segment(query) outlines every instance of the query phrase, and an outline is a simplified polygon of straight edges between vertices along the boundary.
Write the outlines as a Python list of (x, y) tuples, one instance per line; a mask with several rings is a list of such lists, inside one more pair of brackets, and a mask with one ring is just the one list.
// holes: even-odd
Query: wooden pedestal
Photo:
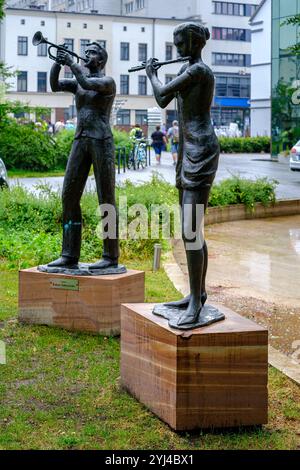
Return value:
[(268, 332), (264, 328), (224, 307), (215, 305), (226, 315), (226, 319), (212, 325), (185, 332), (169, 328), (167, 320), (152, 314), (153, 304), (122, 304), (121, 323), (121, 379), (123, 387), (175, 430), (191, 430), (196, 428), (227, 427), (246, 425), (257, 425), (267, 423)]
[(30, 268), (19, 272), (19, 321), (29, 323), (57, 326), (65, 329), (96, 333), (106, 335), (120, 335), (120, 316), (121, 302), (144, 302), (144, 272), (129, 270), (126, 274), (95, 276), (74, 276), (59, 274), (40, 273), (36, 268)]

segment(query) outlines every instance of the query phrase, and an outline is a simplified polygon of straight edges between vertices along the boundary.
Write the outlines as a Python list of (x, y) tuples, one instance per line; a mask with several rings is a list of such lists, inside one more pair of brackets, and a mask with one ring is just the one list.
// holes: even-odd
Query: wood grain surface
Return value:
[[(107, 335), (120, 335), (120, 310), (122, 302), (144, 302), (144, 272), (131, 270), (124, 274), (99, 276), (74, 276), (59, 274), (40, 273), (35, 267), (19, 271), (19, 321), (29, 323), (51, 325), (71, 330), (76, 330)], [(78, 291), (54, 288), (51, 282), (52, 279), (70, 279), (78, 281)]]
[(121, 379), (123, 387), (174, 429), (179, 430), (192, 430), (196, 428), (213, 428), (262, 424), (267, 423), (267, 410), (268, 402), (267, 383), (268, 361), (268, 333), (266, 329), (220, 305), (213, 304), (225, 313), (226, 319), (209, 326), (186, 332), (169, 328), (167, 320), (152, 315), (153, 304), (127, 304), (122, 306), (121, 321)]

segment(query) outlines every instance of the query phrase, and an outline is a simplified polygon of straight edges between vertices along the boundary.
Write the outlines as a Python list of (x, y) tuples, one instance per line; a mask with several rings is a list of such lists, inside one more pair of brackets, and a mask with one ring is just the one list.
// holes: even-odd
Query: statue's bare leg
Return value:
[(187, 308), (183, 310), (176, 325), (181, 326), (194, 323), (198, 320), (203, 304), (206, 300), (205, 283), (205, 278), (207, 267), (207, 248), (201, 231), (201, 227), (209, 193), (209, 186), (202, 191), (197, 191), (185, 190), (183, 194), (182, 205), (182, 217), (183, 239), (185, 247), (190, 283), (190, 300)]

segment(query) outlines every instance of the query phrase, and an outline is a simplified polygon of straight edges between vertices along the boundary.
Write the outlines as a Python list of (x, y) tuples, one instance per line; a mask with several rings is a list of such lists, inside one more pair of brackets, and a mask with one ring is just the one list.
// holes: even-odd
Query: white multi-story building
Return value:
[[(145, 74), (128, 74), (128, 68), (138, 63), (138, 59), (153, 56), (163, 60), (177, 57), (172, 43), (174, 26), (188, 18), (203, 22), (211, 30), (211, 38), (204, 51), (204, 61), (213, 69), (216, 79), (216, 88), (214, 102), (212, 108), (212, 116), (216, 125), (227, 125), (231, 122), (238, 122), (245, 130), (249, 128), (250, 114), (251, 32), (249, 20), (261, 0), (248, 0), (248, 4), (240, 0), (222, 1), (206, 0), (187, 0), (183, 3), (169, 0), (159, 4), (158, 0), (128, 1), (113, 0), (109, 2), (104, 0), (64, 0), (69, 13), (39, 12), (32, 10), (22, 15), (48, 15), (56, 19), (57, 29), (55, 33), (56, 40), (73, 39), (75, 52), (79, 52), (81, 39), (101, 39), (105, 41), (109, 54), (107, 72), (113, 75), (118, 84), (119, 102), (125, 102), (123, 115), (119, 111), (119, 122), (128, 122), (128, 110), (130, 115), (130, 124), (134, 122), (134, 111), (146, 109), (149, 103), (154, 104), (149, 84), (146, 80)], [(84, 8), (89, 12), (100, 9), (107, 11), (121, 11), (122, 15), (114, 15), (71, 13), (71, 9)], [(162, 68), (159, 73), (163, 81), (171, 79), (177, 73), (179, 65)], [(16, 31), (16, 13), (8, 9), (5, 24), (12, 26), (12, 31)], [(175, 116), (173, 104), (163, 114), (163, 119), (170, 123)], [(122, 54), (126, 57), (129, 49), (128, 61), (120, 58), (121, 42), (122, 44)], [(101, 17), (105, 26), (101, 31), (97, 30)], [(28, 91), (34, 81), (28, 77)], [(13, 61), (19, 67), (17, 55)], [(64, 3), (59, 0), (51, 0), (53, 6), (55, 2)], [(66, 23), (73, 23), (70, 28), (65, 27)], [(146, 95), (140, 95), (141, 90), (144, 94), (147, 86)], [(86, 28), (81, 27), (83, 23), (87, 24)], [(6, 62), (12, 63), (7, 57)]]
[(211, 39), (207, 44), (204, 54), (204, 60), (214, 71), (216, 79), (216, 87), (214, 103), (212, 109), (212, 116), (216, 125), (227, 125), (231, 122), (238, 122), (245, 131), (249, 127), (250, 116), (251, 38), (251, 32), (248, 19), (253, 15), (261, 0), (225, 0), (221, 1), (209, 0), (187, 0), (183, 2), (176, 2), (172, 0), (166, 0), (162, 2), (158, 0), (122, 0), (122, 13), (126, 15), (141, 16), (154, 16), (199, 19), (211, 30)]
[(6, 0), (6, 6), (13, 8), (22, 8), (40, 9), (56, 11), (66, 11), (86, 13), (90, 13), (94, 12), (102, 14), (117, 15), (121, 15), (122, 5), (121, 0)]
[(255, 14), (251, 17), (250, 22), (252, 30), (252, 53), (251, 76), (251, 136), (264, 135), (271, 136), (271, 25), (271, 0), (263, 0)]
[[(149, 82), (144, 71), (130, 74), (127, 70), (151, 56), (161, 57), (166, 49), (169, 57), (176, 58), (175, 48), (172, 44), (174, 29), (180, 20), (142, 18), (102, 15), (94, 15), (77, 13), (45, 11), (25, 9), (7, 9), (5, 18), (0, 25), (0, 59), (20, 72), (12, 81), (12, 87), (8, 94), (9, 99), (22, 101), (34, 106), (45, 106), (51, 110), (51, 122), (68, 118), (73, 110), (73, 95), (66, 93), (52, 93), (49, 84), (49, 75), (52, 62), (48, 57), (45, 45), (36, 47), (31, 44), (34, 32), (40, 30), (49, 41), (55, 44), (66, 43), (77, 54), (82, 55), (86, 44), (92, 41), (102, 41), (107, 50), (109, 58), (106, 68), (106, 73), (115, 79), (117, 86), (117, 102), (122, 104), (117, 116), (117, 124), (125, 128), (136, 123), (145, 124), (148, 109), (156, 105)], [(178, 73), (179, 64), (171, 64), (161, 69), (158, 74), (163, 82), (171, 79)], [(171, 122), (175, 115), (175, 103), (173, 102), (162, 113), (163, 122)], [(60, 72), (62, 77), (69, 77), (70, 71), (66, 68)]]

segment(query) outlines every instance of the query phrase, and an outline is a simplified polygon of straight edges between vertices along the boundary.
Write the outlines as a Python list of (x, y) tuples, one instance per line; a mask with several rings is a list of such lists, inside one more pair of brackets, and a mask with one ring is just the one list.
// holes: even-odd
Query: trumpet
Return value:
[(37, 31), (34, 35), (32, 41), (33, 46), (37, 46), (44, 43), (49, 45), (48, 50), (48, 54), (49, 58), (55, 61), (56, 61), (56, 56), (54, 56), (51, 52), (51, 48), (56, 48), (57, 50), (61, 50), (67, 52), (71, 55), (76, 57), (78, 63), (80, 59), (81, 61), (87, 62), (88, 60), (78, 55), (74, 52), (68, 50), (67, 46), (63, 45), (57, 45), (46, 40), (43, 35), (40, 31)]
[[(166, 65), (179, 62), (185, 62), (190, 60), (191, 58), (190, 56), (186, 56), (188, 57), (179, 58), (171, 60), (160, 62), (156, 58), (152, 59), (156, 62), (153, 63), (154, 67), (158, 69), (159, 68), (164, 65)], [(144, 62), (140, 65), (135, 67), (130, 68), (128, 71), (129, 72), (134, 72), (138, 71), (143, 70), (146, 68), (146, 62)]]

